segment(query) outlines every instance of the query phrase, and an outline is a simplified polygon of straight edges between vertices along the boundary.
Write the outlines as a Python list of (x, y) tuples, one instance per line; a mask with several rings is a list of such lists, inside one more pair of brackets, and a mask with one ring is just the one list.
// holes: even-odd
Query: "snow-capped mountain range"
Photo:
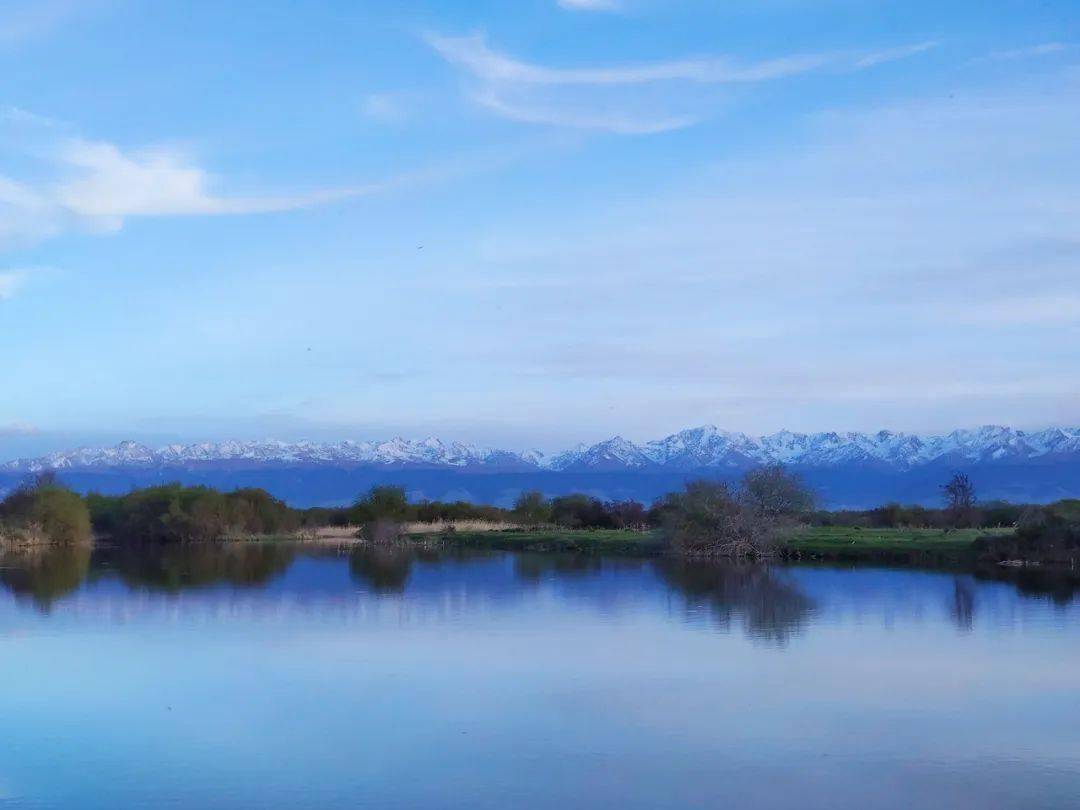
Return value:
[(794, 433), (786, 430), (760, 437), (706, 426), (686, 430), (640, 445), (618, 436), (593, 445), (583, 445), (549, 456), (537, 451), (519, 452), (484, 448), (432, 438), (413, 440), (317, 442), (245, 441), (210, 442), (152, 448), (129, 440), (108, 448), (83, 448), (0, 464), (0, 471), (11, 473), (128, 468), (165, 468), (220, 465), (393, 467), (398, 468), (466, 468), (555, 472), (735, 469), (776, 462), (799, 467), (832, 468), (856, 464), (904, 471), (937, 461), (972, 463), (1023, 461), (1080, 453), (1080, 428), (1054, 428), (1031, 432), (992, 425), (933, 437), (885, 431), (870, 434), (851, 432)]

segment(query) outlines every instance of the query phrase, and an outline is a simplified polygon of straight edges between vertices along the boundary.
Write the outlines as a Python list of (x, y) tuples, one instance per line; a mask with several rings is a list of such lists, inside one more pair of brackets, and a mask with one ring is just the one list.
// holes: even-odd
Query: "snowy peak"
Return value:
[(611, 470), (638, 469), (652, 465), (653, 461), (642, 448), (620, 436), (619, 435), (590, 447), (581, 446), (576, 450), (561, 454), (552, 460), (551, 468), (559, 470), (576, 470), (580, 469), (599, 470)]
[(168, 445), (155, 449), (129, 440), (107, 448), (84, 448), (0, 464), (0, 471), (30, 473), (54, 470), (137, 467), (144, 468), (231, 464), (245, 465), (327, 465), (480, 468), (510, 470), (597, 471), (740, 469), (761, 464), (778, 463), (811, 467), (836, 467), (853, 464), (867, 464), (902, 470), (937, 461), (949, 462), (994, 463), (1080, 453), (1080, 428), (1051, 428), (1033, 433), (995, 425), (959, 430), (940, 436), (925, 437), (883, 430), (872, 434), (849, 432), (800, 433), (784, 430), (757, 438), (708, 425), (689, 429), (640, 445), (619, 436), (591, 445), (581, 445), (549, 457), (538, 451), (519, 452), (483, 448), (459, 442), (447, 444), (434, 436), (415, 441), (399, 437), (383, 441), (343, 441), (338, 443), (263, 441), (231, 441)]

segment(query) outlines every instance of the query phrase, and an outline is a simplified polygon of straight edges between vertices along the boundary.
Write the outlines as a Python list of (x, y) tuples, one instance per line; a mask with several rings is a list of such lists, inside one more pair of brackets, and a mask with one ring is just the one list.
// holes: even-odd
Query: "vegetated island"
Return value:
[(267, 540), (436, 545), (523, 551), (547, 551), (642, 556), (670, 555), (691, 559), (735, 558), (900, 563), (938, 566), (972, 564), (1064, 566), (1075, 570), (1080, 559), (1080, 499), (1045, 505), (1021, 505), (1002, 502), (978, 503), (971, 480), (959, 473), (942, 486), (943, 506), (937, 509), (889, 504), (871, 510), (815, 510), (813, 495), (797, 477), (778, 465), (749, 471), (737, 485), (713, 480), (694, 481), (648, 506), (634, 501), (606, 502), (582, 493), (549, 498), (538, 492), (523, 492), (511, 509), (462, 502), (409, 501), (403, 488), (377, 485), (348, 507), (295, 509), (261, 489), (239, 489), (229, 492), (172, 484), (135, 490), (122, 496), (77, 495), (49, 474), (28, 482), (0, 502), (0, 548), (25, 550), (45, 546), (90, 544), (96, 536), (115, 543), (156, 544)]

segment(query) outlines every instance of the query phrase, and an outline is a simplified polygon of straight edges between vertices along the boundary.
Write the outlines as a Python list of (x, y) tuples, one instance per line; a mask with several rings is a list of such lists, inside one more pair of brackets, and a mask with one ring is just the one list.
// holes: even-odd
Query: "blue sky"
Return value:
[(403, 434), (547, 448), (618, 433), (644, 439), (705, 422), (745, 431), (891, 428), (927, 432), (992, 421), (1024, 427), (1080, 423), (1080, 11), (1074, 2), (886, 2), (882, 0), (520, 0), (516, 2), (136, 2), (132, 0), (1, 0), (0, 25), (0, 456), (129, 437), (153, 441), (217, 438), (364, 438)]

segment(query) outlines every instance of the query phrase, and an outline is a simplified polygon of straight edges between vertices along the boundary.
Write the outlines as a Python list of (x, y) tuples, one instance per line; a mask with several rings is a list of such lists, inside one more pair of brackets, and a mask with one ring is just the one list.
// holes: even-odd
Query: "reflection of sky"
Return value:
[[(0, 594), (0, 789), (16, 800), (55, 806), (147, 806), (228, 806), (529, 807), (603, 805), (635, 807), (740, 805), (830, 807), (846, 803), (890, 807), (1064, 806), (1080, 784), (1078, 609), (1020, 596), (1009, 584), (970, 581), (975, 604), (970, 631), (951, 612), (956, 588), (952, 575), (906, 571), (797, 568), (781, 572), (811, 605), (799, 630), (781, 643), (761, 643), (739, 619), (727, 627), (712, 620), (723, 606), (684, 596), (649, 563), (604, 561), (572, 572), (501, 555), (464, 561), (414, 562), (402, 594), (379, 593), (350, 575), (346, 558), (302, 558), (262, 588), (214, 586), (172, 594), (128, 589), (111, 576), (99, 576), (43, 613), (27, 601)], [(737, 615), (751, 610), (755, 594), (725, 583)]]

